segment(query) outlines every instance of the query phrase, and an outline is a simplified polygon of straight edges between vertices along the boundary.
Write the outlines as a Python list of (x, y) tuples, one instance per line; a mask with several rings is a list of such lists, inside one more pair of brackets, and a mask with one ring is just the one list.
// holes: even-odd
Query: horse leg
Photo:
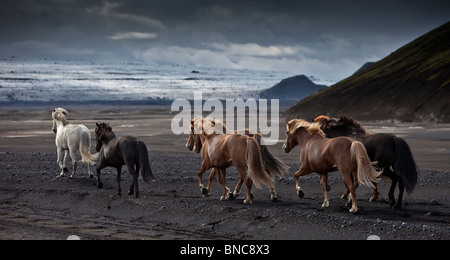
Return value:
[(395, 173), (391, 171), (390, 167), (386, 167), (383, 173), (383, 175), (391, 179), (392, 183), (389, 191), (388, 194), (390, 205), (392, 208), (397, 203), (395, 199), (395, 189), (398, 182), (398, 178), (395, 174)]
[(130, 187), (130, 191), (129, 191), (128, 195), (133, 195), (135, 192), (135, 197), (138, 198), (140, 194), (139, 193), (138, 181), (139, 171), (135, 171), (134, 167), (135, 166), (131, 164), (127, 164), (127, 168), (129, 173), (130, 173), (133, 178), (133, 181)]
[(322, 188), (324, 192), (324, 201), (322, 205), (322, 208), (326, 208), (329, 207), (329, 201), (327, 196), (327, 192), (329, 189), (329, 187), (327, 183), (328, 178), (328, 174), (326, 173), (324, 174), (320, 174), (320, 177), (321, 181), (320, 181)]
[(277, 194), (274, 187), (272, 187), (270, 188), (271, 200), (273, 202), (278, 202)]
[(220, 198), (221, 201), (228, 200), (230, 199), (230, 195), (231, 193), (229, 188), (227, 187), (226, 186), (226, 170), (224, 169), (217, 169), (219, 173), (218, 180), (219, 178), (219, 183), (221, 184), (223, 192), (222, 196)]
[(345, 190), (344, 194), (340, 197), (343, 198), (341, 199), (348, 200), (350, 195), (350, 191), (348, 187), (345, 185)]
[[(200, 172), (199, 170), (198, 174), (199, 182), (199, 187), (202, 194), (204, 195), (204, 190), (205, 188), (203, 184), (203, 173), (205, 172)], [(210, 174), (211, 175), (214, 170), (214, 168)]]
[(116, 168), (117, 172), (116, 180), (118, 185), (118, 196), (121, 196), (122, 195), (121, 184), (121, 171), (122, 167), (120, 166)]
[(341, 171), (343, 178), (344, 182), (347, 186), (349, 188), (352, 201), (352, 206), (350, 210), (348, 210), (352, 213), (356, 213), (358, 210), (356, 203), (356, 188), (351, 176), (352, 176), (351, 173)]
[[(66, 164), (68, 153), (67, 151), (62, 149), (63, 148), (60, 148), (57, 150), (58, 158), (57, 160), (61, 170), (60, 177), (64, 177), (67, 172), (69, 171), (67, 167), (66, 168)], [(63, 155), (64, 153), (64, 157)]]
[(99, 189), (103, 188), (103, 185), (101, 181), (100, 176), (101, 169), (104, 169), (100, 166), (97, 166), (97, 186)]
[(238, 184), (236, 186), (232, 195), (232, 198), (235, 199), (240, 195), (240, 191), (244, 182), (245, 181), (241, 178), (240, 177)]
[(371, 198), (368, 200), (371, 201), (375, 202), (379, 200), (379, 195), (377, 183), (374, 183), (375, 188), (371, 189), (373, 190), (373, 194)]
[(399, 194), (397, 202), (393, 207), (395, 209), (402, 209), (402, 203), (404, 190), (405, 188), (403, 184), (401, 178), (398, 183), (399, 183)]
[(76, 151), (74, 150), (70, 150), (70, 156), (72, 160), (73, 167), (73, 171), (71, 175), (70, 176), (71, 179), (75, 178), (77, 166), (78, 166), (77, 164), (76, 155)]
[[(202, 187), (201, 190), (204, 197), (209, 197), (211, 192), (212, 187), (212, 183), (216, 174), (216, 170), (214, 167), (210, 173), (208, 180), (208, 186), (206, 188)], [(218, 178), (220, 178), (219, 176)]]
[(245, 201), (244, 199), (244, 203), (247, 204), (252, 204), (252, 202), (254, 198), (254, 197), (251, 191), (253, 182), (250, 178), (247, 178), (245, 181), (245, 182), (247, 189), (247, 197)]
[(299, 179), (302, 175), (303, 176), (307, 175), (311, 173), (311, 171), (304, 168), (300, 168), (300, 170), (296, 172), (295, 176), (296, 188), (297, 194), (299, 198), (304, 198), (304, 193), (301, 188), (299, 183)]
[(90, 168), (91, 165), (88, 163), (87, 162), (88, 174), (90, 178), (90, 179), (94, 178), (94, 174), (92, 172)]
[(251, 204), (253, 199), (253, 196), (251, 192), (253, 182), (252, 181), (249, 177), (248, 179), (245, 169), (246, 168), (236, 167), (241, 179), (246, 184), (247, 192), (247, 196), (245, 200), (244, 201), (245, 204)]

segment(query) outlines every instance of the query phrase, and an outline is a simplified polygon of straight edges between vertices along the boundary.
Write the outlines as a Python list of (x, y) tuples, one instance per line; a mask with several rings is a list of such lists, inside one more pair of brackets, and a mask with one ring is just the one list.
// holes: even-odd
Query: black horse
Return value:
[(100, 160), (97, 166), (97, 187), (102, 189), (103, 185), (100, 179), (100, 171), (107, 167), (113, 167), (117, 169), (118, 195), (121, 196), (121, 188), (120, 184), (121, 178), (121, 170), (123, 165), (126, 165), (129, 172), (133, 178), (133, 182), (130, 187), (128, 195), (133, 195), (135, 190), (135, 197), (138, 198), (139, 196), (138, 179), (140, 171), (145, 182), (149, 183), (154, 178), (149, 161), (147, 148), (144, 143), (131, 136), (121, 137), (116, 136), (110, 125), (105, 123), (99, 124), (97, 122), (95, 132), (97, 144), (96, 147), (97, 152), (100, 152)]
[[(403, 195), (405, 188), (408, 194), (412, 193), (417, 183), (418, 173), (418, 169), (409, 146), (405, 140), (392, 134), (371, 134), (356, 120), (348, 116), (342, 116), (338, 119), (331, 118), (324, 116), (320, 116), (314, 121), (320, 121), (322, 129), (328, 138), (332, 138), (340, 136), (348, 136), (360, 141), (363, 143), (371, 160), (377, 163), (376, 167), (384, 170), (382, 174), (392, 180), (392, 184), (388, 194), (390, 205), (397, 210), (402, 208)], [(397, 202), (395, 199), (394, 193), (397, 182), (399, 185), (399, 194)], [(372, 201), (378, 201), (378, 190), (374, 188)]]

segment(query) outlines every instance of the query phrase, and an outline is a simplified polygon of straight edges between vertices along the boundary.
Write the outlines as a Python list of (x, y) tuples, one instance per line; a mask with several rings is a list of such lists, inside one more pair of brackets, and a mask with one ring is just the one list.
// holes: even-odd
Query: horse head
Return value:
[(285, 143), (283, 146), (284, 152), (289, 153), (295, 146), (300, 144), (297, 137), (300, 131), (298, 130), (303, 130), (306, 136), (307, 135), (315, 135), (323, 137), (325, 137), (325, 133), (322, 131), (319, 123), (310, 123), (302, 119), (295, 119), (288, 122), (286, 122), (287, 128), (287, 133), (286, 131), (287, 138)]
[(332, 138), (344, 135), (340, 132), (347, 131), (342, 125), (339, 121), (338, 119), (325, 116), (321, 115), (312, 121), (315, 122), (319, 124), (322, 131), (325, 133), (326, 137), (331, 138)]
[(294, 124), (294, 120), (292, 120), (288, 122), (286, 121), (285, 123), (287, 128), (286, 135), (286, 140), (282, 148), (285, 152), (286, 153), (290, 153), (293, 148), (298, 144), (297, 141), (294, 136), (295, 131), (292, 130)]
[(195, 150), (196, 153), (200, 153), (200, 152), (202, 148), (202, 144), (200, 135), (202, 135), (197, 132), (198, 131), (197, 129), (199, 124), (202, 125), (203, 123), (203, 117), (199, 117), (192, 120), (191, 119), (190, 127), (190, 131), (189, 138), (186, 144), (186, 148), (191, 151)]
[(108, 137), (110, 136), (112, 132), (112, 128), (109, 124), (103, 123), (100, 124), (96, 123), (96, 127), (95, 132), (97, 145), (96, 146), (96, 151), (99, 152), (100, 152), (104, 142), (106, 142)]
[(68, 116), (68, 112), (66, 109), (62, 108), (54, 108), (52, 112), (53, 125), (52, 130), (56, 135), (57, 131), (57, 122), (60, 121), (62, 122), (64, 126), (68, 124), (69, 123), (66, 118), (67, 114)]

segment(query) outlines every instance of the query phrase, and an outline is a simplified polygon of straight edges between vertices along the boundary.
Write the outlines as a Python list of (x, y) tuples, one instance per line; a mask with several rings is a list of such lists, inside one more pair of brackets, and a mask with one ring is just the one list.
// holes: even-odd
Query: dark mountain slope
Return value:
[(299, 100), (305, 98), (326, 87), (325, 85), (318, 85), (311, 81), (307, 76), (303, 75), (299, 75), (297, 76), (291, 77), (283, 80), (271, 88), (265, 90), (260, 93), (260, 98), (271, 99), (278, 99), (284, 104), (289, 104), (290, 106), (294, 104)]
[(321, 114), (336, 116), (343, 114), (351, 115), (361, 120), (381, 120), (394, 119), (404, 121), (429, 121), (450, 122), (450, 22), (449, 22), (406, 45), (382, 60), (344, 80), (305, 99), (289, 109), (286, 113), (288, 118), (296, 117), (310, 119)]

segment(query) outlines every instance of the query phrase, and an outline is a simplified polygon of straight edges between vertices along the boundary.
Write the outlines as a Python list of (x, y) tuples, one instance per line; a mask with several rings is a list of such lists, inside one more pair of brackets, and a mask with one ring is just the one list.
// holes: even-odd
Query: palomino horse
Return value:
[[(409, 146), (405, 140), (392, 134), (370, 134), (359, 122), (352, 118), (347, 116), (341, 116), (339, 120), (325, 116), (320, 116), (314, 120), (321, 124), (321, 127), (327, 137), (332, 138), (340, 136), (349, 136), (363, 143), (371, 160), (378, 162), (377, 167), (384, 169), (383, 175), (392, 180), (391, 187), (388, 194), (391, 207), (398, 209), (402, 208), (403, 193), (405, 188), (408, 194), (412, 193), (417, 183), (418, 173), (416, 164)], [(376, 184), (370, 201), (378, 201), (378, 193)], [(399, 183), (399, 194), (397, 202), (395, 199), (394, 193), (397, 183)], [(342, 196), (344, 197), (348, 196), (348, 191)]]
[[(213, 119), (211, 118), (197, 117), (191, 121), (189, 138), (186, 145), (186, 148), (197, 153), (200, 153), (205, 138), (202, 136), (201, 131), (205, 122), (209, 122), (212, 123)], [(260, 148), (263, 162), (265, 169), (271, 176), (274, 175), (283, 177), (289, 168), (271, 153), (267, 146), (261, 144)], [(217, 171), (214, 167), (209, 176), (208, 186), (205, 188), (202, 177), (203, 173), (199, 176), (199, 186), (201, 191), (204, 196), (209, 196), (211, 191), (212, 183)], [(248, 129), (241, 131), (235, 131), (234, 134), (244, 134), (250, 137), (254, 137), (258, 142), (260, 144), (261, 135), (250, 130)], [(240, 194), (240, 189), (244, 182), (241, 178), (234, 191), (230, 196), (230, 198), (234, 199)], [(270, 191), (272, 201), (277, 201), (275, 189)], [(226, 133), (227, 129), (223, 123), (223, 132)], [(220, 183), (220, 176), (217, 176), (219, 181)]]
[[(236, 134), (219, 134), (215, 129), (220, 129), (224, 130), (225, 126), (220, 122), (215, 120), (206, 120), (200, 119), (197, 125), (198, 129), (191, 129), (191, 133), (201, 133), (201, 145), (202, 143), (201, 154), (203, 159), (201, 168), (198, 172), (199, 177), (209, 169), (214, 168), (219, 172), (219, 182), (222, 186), (223, 192), (221, 200), (229, 199), (229, 190), (226, 186), (225, 179), (225, 174), (226, 168), (233, 166), (236, 168), (241, 178), (246, 185), (247, 189), (247, 196), (243, 203), (252, 203), (252, 195), (251, 190), (253, 182), (258, 187), (263, 184), (270, 188), (271, 191), (274, 191), (274, 185), (272, 180), (266, 171), (262, 162), (261, 152), (259, 144), (255, 138), (244, 135)], [(245, 170), (248, 169), (248, 178)], [(272, 193), (272, 199), (276, 195)], [(220, 131), (223, 133), (227, 131)]]
[(90, 154), (91, 136), (89, 129), (83, 125), (74, 125), (68, 122), (66, 118), (68, 111), (62, 108), (56, 108), (52, 111), (53, 127), (52, 129), (56, 136), (55, 142), (57, 147), (57, 161), (61, 169), (60, 177), (63, 177), (68, 171), (66, 164), (68, 153), (69, 151), (73, 164), (73, 172), (70, 176), (70, 178), (74, 178), (76, 174), (77, 163), (76, 158), (76, 154), (79, 150), (83, 161), (82, 162), (86, 163), (88, 167), (88, 175), (93, 179), (93, 174), (90, 169), (90, 165), (94, 165), (98, 157), (98, 154)]
[(129, 172), (133, 178), (128, 195), (133, 195), (135, 190), (135, 197), (138, 199), (139, 195), (138, 180), (140, 171), (145, 182), (149, 183), (154, 177), (149, 162), (147, 146), (142, 142), (133, 137), (128, 136), (124, 137), (118, 137), (112, 130), (111, 126), (105, 123), (99, 124), (97, 122), (95, 131), (97, 143), (96, 149), (100, 154), (100, 160), (97, 169), (97, 187), (102, 189), (103, 185), (100, 179), (100, 171), (107, 167), (114, 167), (117, 171), (118, 195), (121, 196), (121, 188), (120, 184), (121, 178), (121, 170), (123, 165), (126, 165)]
[(328, 186), (327, 181), (328, 172), (339, 170), (343, 177), (344, 183), (349, 187), (352, 200), (352, 206), (350, 210), (353, 213), (357, 212), (356, 197), (356, 190), (358, 183), (374, 188), (374, 184), (380, 180), (378, 178), (381, 173), (376, 171), (373, 167), (365, 149), (362, 143), (346, 137), (342, 137), (331, 139), (327, 139), (317, 123), (311, 124), (301, 119), (295, 119), (287, 123), (287, 139), (283, 146), (284, 151), (288, 153), (297, 145), (301, 147), (301, 152), (300, 156), (301, 166), (300, 170), (295, 174), (296, 188), (298, 196), (303, 198), (304, 194), (299, 184), (299, 177), (311, 174), (313, 172), (318, 173), (321, 177), (321, 183), (324, 193), (324, 201), (321, 207), (328, 207), (329, 203), (327, 195)]

